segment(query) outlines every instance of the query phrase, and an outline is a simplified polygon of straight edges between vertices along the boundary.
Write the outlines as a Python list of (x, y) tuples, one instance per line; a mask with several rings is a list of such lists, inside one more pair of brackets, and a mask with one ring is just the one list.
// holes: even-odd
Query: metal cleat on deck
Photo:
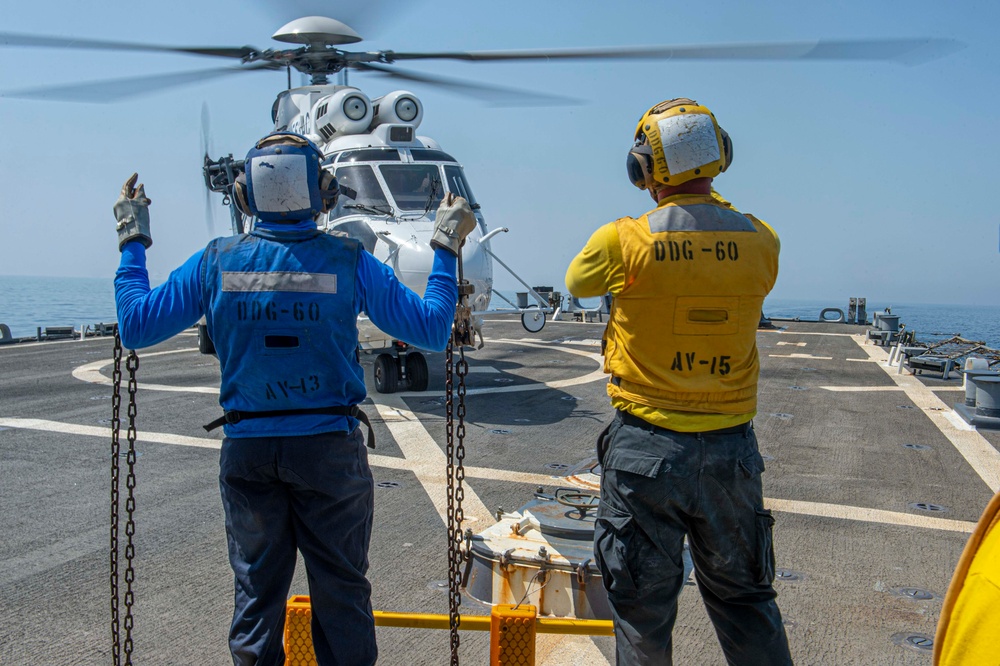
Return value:
[(954, 405), (955, 412), (968, 423), (978, 428), (1000, 429), (1000, 350), (986, 349), (983, 357), (967, 358), (963, 372), (965, 379), (965, 402)]

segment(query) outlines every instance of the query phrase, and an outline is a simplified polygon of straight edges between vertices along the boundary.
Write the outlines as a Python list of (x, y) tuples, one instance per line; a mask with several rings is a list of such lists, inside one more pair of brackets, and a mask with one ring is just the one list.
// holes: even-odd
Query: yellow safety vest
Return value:
[(966, 544), (945, 597), (934, 641), (933, 666), (994, 666), (1000, 663), (1000, 651), (997, 647), (996, 631), (1000, 624), (1000, 526), (1000, 492), (993, 497), (981, 516), (975, 531)]
[(623, 218), (616, 221), (625, 273), (623, 289), (615, 296), (605, 338), (605, 371), (613, 376), (607, 391), (611, 397), (658, 408), (712, 414), (742, 414), (755, 412), (759, 362), (755, 340), (763, 302), (777, 278), (779, 245), (776, 235), (765, 223), (719, 204), (710, 195), (673, 197), (639, 219)]

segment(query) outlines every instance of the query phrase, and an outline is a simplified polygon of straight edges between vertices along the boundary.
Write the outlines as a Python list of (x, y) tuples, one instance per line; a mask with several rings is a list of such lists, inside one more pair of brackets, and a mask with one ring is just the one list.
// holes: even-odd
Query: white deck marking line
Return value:
[[(589, 358), (598, 364), (598, 369), (588, 374), (566, 379), (520, 385), (472, 388), (467, 390), (467, 395), (475, 395), (495, 393), (508, 393), (552, 389), (562, 389), (603, 379), (606, 377), (603, 371), (603, 358), (600, 354), (581, 350), (559, 347), (534, 341), (523, 341), (503, 339), (497, 339), (492, 342), (553, 350)], [(111, 386), (112, 380), (101, 373), (102, 369), (112, 364), (114, 360), (101, 360), (79, 366), (73, 370), (72, 375), (78, 380), (94, 384)], [(219, 387), (190, 386), (186, 387), (139, 382), (139, 389), (172, 392), (200, 393), (218, 395)], [(426, 391), (422, 392), (401, 392), (394, 395), (406, 398), (424, 397), (431, 398), (444, 396), (444, 391)], [(198, 348), (183, 349), (145, 354), (140, 358), (146, 358), (169, 354), (197, 352)], [(487, 366), (470, 366), (470, 372), (490, 372), (486, 370), (474, 370), (473, 367), (489, 367)]]
[(863, 336), (854, 336), (855, 342), (872, 358), (879, 361), (878, 365), (896, 384), (900, 386), (915, 405), (920, 408), (945, 437), (955, 446), (958, 451), (990, 489), (993, 494), (1000, 490), (1000, 452), (995, 448), (977, 431), (960, 429), (946, 416), (952, 408), (935, 395), (932, 388), (926, 386), (913, 375), (897, 373), (897, 367), (887, 365), (888, 353), (881, 348), (873, 345), (866, 345)]
[[(0, 350), (7, 349), (20, 349), (45, 345), (45, 346), (68, 343), (74, 343), (78, 344), (82, 341), (78, 339), (69, 338), (67, 339), (53, 340), (19, 343), (15, 343), (0, 345)], [(83, 342), (88, 343), (109, 339), (109, 336), (96, 336), (83, 339)]]
[[(41, 419), (9, 418), (0, 418), (0, 426), (13, 428), (37, 430), (65, 434), (100, 437), (110, 439), (111, 435), (111, 426), (88, 426)], [(148, 432), (137, 430), (137, 442), (145, 442), (213, 449), (221, 449), (221, 440), (186, 436), (167, 433)]]
[[(403, 458), (370, 454), (369, 461), (372, 466), (413, 472), (425, 487), (443, 522), (446, 518), (445, 455), (413, 414), (400, 404), (390, 405), (380, 405), (380, 412), (397, 441), (411, 455)], [(893, 524), (971, 533), (976, 523), (923, 516), (854, 506), (781, 499), (765, 498), (765, 505), (777, 511), (866, 522)], [(64, 434), (110, 438), (110, 427), (87, 426), (40, 419), (0, 418), (0, 427), (37, 430)], [(466, 477), (538, 485), (553, 485), (560, 477), (478, 467), (466, 467)], [(221, 440), (177, 435), (166, 433), (138, 431), (137, 442), (158, 443), (218, 450), (221, 446)], [(482, 516), (493, 515), (466, 484), (466, 506), (478, 506), (477, 512)], [(475, 519), (482, 520), (478, 514)]]
[[(418, 416), (408, 409), (402, 397), (397, 394), (380, 394), (373, 397), (378, 412), (402, 452), (410, 470), (417, 478), (426, 491), (443, 522), (447, 521), (446, 492), (446, 457), (443, 451), (426, 429)], [(470, 487), (466, 484), (463, 511), (480, 519), (491, 514), (485, 505)]]
[(858, 362), (869, 363), (876, 362), (872, 359), (868, 358), (864, 359), (852, 358), (847, 358), (846, 361), (851, 362)]
[(807, 345), (807, 343), (802, 341), (796, 342), (779, 341), (775, 344), (780, 345), (797, 346), (802, 347)]
[[(551, 315), (547, 315), (546, 322), (547, 326), (549, 323), (565, 325), (597, 325), (606, 326), (607, 322), (605, 315), (605, 321), (601, 322), (594, 321), (590, 322), (585, 322), (565, 320), (556, 320), (548, 318)], [(483, 321), (489, 323), (510, 323), (511, 319), (485, 319), (484, 317)]]
[(903, 389), (898, 386), (820, 386), (819, 389), (835, 392), (871, 392), (894, 391), (902, 391)]
[[(479, 467), (465, 466), (465, 475), (467, 479), (471, 478), (498, 481), (504, 481), (535, 486), (556, 485), (562, 477), (532, 473)], [(412, 465), (407, 459), (391, 456), (369, 454), (369, 462), (372, 466), (407, 471), (411, 470)]]
[(469, 366), (469, 374), (499, 374), (500, 370), (492, 366)]
[(956, 429), (964, 431), (970, 431), (975, 430), (975, 427), (967, 423), (953, 411), (949, 412), (945, 412), (944, 416)]
[(785, 335), (819, 336), (836, 337), (856, 337), (852, 334), (848, 333), (809, 332), (795, 331), (788, 331), (781, 329), (758, 329), (757, 333), (767, 333)]
[[(81, 381), (98, 385), (112, 386), (112, 379), (102, 374), (101, 370), (113, 363), (113, 359), (106, 359), (85, 364), (73, 369), (72, 376)], [(139, 382), (139, 390), (154, 390), (170, 392), (178, 392), (211, 394), (218, 395), (220, 390), (216, 387), (204, 387), (200, 386), (182, 387), (170, 385), (164, 385)], [(198, 348), (183, 348), (183, 349), (146, 353), (141, 356), (140, 360), (152, 357), (182, 353), (199, 352)], [(141, 363), (137, 375), (141, 378)]]
[(815, 356), (810, 354), (800, 353), (794, 353), (790, 354), (769, 354), (769, 357), (786, 358), (811, 359), (814, 360), (833, 360), (833, 357), (825, 356)]
[[(447, 501), (446, 456), (417, 416), (408, 410), (400, 394), (378, 394), (372, 397), (379, 412), (412, 471), (426, 492), (443, 522), (447, 525)], [(570, 640), (565, 637), (554, 636), (541, 643), (548, 655), (539, 663), (543, 666), (570, 666), (574, 663), (609, 664), (592, 640)], [(468, 482), (468, 475), (464, 487), (463, 511), (471, 522), (488, 519), (491, 513)], [(567, 662), (560, 655), (563, 650), (554, 648), (568, 641), (573, 647), (573, 653), (583, 661)]]
[(976, 522), (953, 520), (854, 506), (770, 498), (764, 498), (765, 507), (776, 511), (821, 517), (827, 517), (848, 520), (934, 529), (972, 534), (976, 526)]

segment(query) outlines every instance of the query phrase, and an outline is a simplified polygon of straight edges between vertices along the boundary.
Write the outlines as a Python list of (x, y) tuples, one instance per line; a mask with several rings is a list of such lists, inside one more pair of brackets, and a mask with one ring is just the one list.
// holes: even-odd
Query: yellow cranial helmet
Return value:
[(653, 106), (641, 118), (635, 131), (635, 142), (628, 155), (627, 168), (631, 182), (640, 189), (652, 189), (656, 183), (673, 186), (696, 178), (714, 177), (725, 171), (732, 162), (732, 145), (728, 135), (719, 125), (710, 110), (691, 99), (677, 98)]

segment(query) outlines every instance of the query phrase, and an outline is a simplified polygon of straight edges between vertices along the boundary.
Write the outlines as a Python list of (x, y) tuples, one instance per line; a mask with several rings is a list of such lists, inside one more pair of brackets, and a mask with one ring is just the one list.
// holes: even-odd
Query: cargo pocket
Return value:
[(745, 478), (750, 479), (761, 475), (765, 470), (765, 466), (764, 461), (761, 455), (758, 451), (754, 451), (751, 455), (739, 460), (739, 466)]
[(628, 596), (635, 595), (637, 589), (634, 576), (629, 563), (630, 544), (635, 534), (632, 516), (602, 502), (599, 508), (595, 528), (595, 557), (601, 571), (605, 588), (610, 594)]
[(758, 577), (758, 584), (771, 585), (775, 577), (775, 559), (773, 541), (773, 526), (775, 521), (770, 510), (759, 508), (756, 512)]

